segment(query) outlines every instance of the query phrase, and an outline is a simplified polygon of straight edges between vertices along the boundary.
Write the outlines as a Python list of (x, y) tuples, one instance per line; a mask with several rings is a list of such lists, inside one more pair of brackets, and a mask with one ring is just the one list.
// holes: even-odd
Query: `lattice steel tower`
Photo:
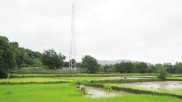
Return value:
[(75, 30), (75, 5), (76, 4), (72, 3), (72, 11), (71, 26), (71, 30), (70, 41), (70, 45), (69, 60), (69, 66), (70, 70), (76, 70), (76, 45)]

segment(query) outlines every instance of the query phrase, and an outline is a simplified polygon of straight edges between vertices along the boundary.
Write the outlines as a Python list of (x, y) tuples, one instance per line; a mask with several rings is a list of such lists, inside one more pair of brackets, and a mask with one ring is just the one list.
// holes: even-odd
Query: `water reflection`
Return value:
[(109, 97), (119, 96), (125, 93), (123, 92), (115, 92), (117, 91), (108, 92), (103, 89), (95, 88), (91, 87), (87, 87), (87, 91), (88, 95), (84, 95), (87, 97), (96, 98)]
[(144, 82), (130, 83), (124, 85), (129, 86), (131, 86), (144, 88), (157, 90), (162, 89), (170, 90), (171, 89), (178, 89), (182, 88), (182, 81), (159, 81), (155, 82)]

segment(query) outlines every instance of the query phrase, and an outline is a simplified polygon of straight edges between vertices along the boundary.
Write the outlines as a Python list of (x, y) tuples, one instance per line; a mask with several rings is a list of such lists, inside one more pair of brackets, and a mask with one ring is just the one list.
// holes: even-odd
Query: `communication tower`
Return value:
[(70, 41), (70, 45), (69, 60), (69, 66), (70, 70), (76, 70), (76, 45), (75, 30), (75, 5), (76, 4), (72, 3), (72, 10), (71, 25), (71, 30)]

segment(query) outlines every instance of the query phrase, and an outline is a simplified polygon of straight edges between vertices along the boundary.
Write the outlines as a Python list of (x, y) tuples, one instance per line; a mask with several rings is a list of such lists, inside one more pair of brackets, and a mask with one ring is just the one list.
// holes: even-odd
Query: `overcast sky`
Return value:
[(73, 1), (76, 6), (76, 14), (75, 12), (76, 26), (77, 56), (77, 60), (81, 60), (84, 55), (90, 55), (99, 60), (108, 60), (125, 59), (155, 63), (171, 62), (182, 61), (182, 0), (0, 0), (0, 35), (7, 36), (10, 41), (17, 41), (21, 47), (23, 47), (42, 52), (46, 49), (52, 48), (68, 57), (69, 55), (69, 42), (71, 31), (71, 5)]

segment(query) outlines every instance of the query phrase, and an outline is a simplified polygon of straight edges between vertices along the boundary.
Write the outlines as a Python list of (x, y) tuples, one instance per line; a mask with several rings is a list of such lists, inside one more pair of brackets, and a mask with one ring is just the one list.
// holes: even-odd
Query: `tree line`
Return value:
[[(69, 67), (69, 62), (64, 60), (67, 58), (62, 54), (57, 52), (52, 49), (44, 50), (44, 52), (42, 53), (37, 51), (33, 51), (19, 46), (18, 42), (10, 42), (7, 37), (3, 36), (0, 36), (0, 77), (6, 76), (8, 72), (9, 73), (10, 73), (12, 69), (16, 68), (18, 69), (26, 67), (43, 67), (51, 69), (63, 68), (64, 67)], [(84, 72), (91, 73), (103, 72), (110, 73), (116, 72), (123, 73), (156, 73), (160, 70), (159, 66), (165, 68), (166, 71), (170, 73), (182, 73), (182, 62), (177, 62), (174, 64), (169, 63), (159, 64), (152, 64), (143, 62), (139, 62), (123, 61), (119, 63), (108, 65), (100, 65), (95, 58), (89, 55), (85, 55), (80, 63), (76, 63), (77, 68), (80, 69), (84, 70)]]
[(128, 73), (158, 73), (159, 70), (159, 66), (165, 68), (168, 73), (182, 73), (182, 62), (177, 62), (174, 64), (169, 63), (159, 64), (153, 64), (142, 62), (136, 62), (126, 61), (122, 61), (122, 62), (114, 64), (109, 65), (105, 65), (101, 66), (101, 69), (99, 70), (106, 72), (113, 72)]
[[(52, 49), (44, 50), (44, 52), (42, 53), (37, 51), (33, 51), (29, 49), (24, 48), (19, 46), (18, 42), (10, 42), (7, 37), (3, 36), (0, 36), (0, 77), (7, 77), (7, 74), (12, 72), (11, 71), (14, 69), (16, 70), (27, 67), (42, 67), (52, 69), (56, 69), (66, 67), (68, 68), (69, 66), (69, 62), (64, 60), (66, 59), (66, 56), (62, 55), (64, 54), (58, 53)], [(81, 69), (84, 68), (85, 72), (90, 73), (95, 73), (99, 71), (100, 66), (97, 62), (97, 61), (94, 57), (87, 55), (86, 55), (82, 58), (82, 62), (80, 63), (76, 63), (77, 67)], [(73, 58), (72, 60), (74, 60)]]
[(60, 53), (59, 54), (57, 53), (52, 49), (44, 50), (43, 54), (37, 51), (33, 51), (29, 49), (24, 48), (19, 46), (18, 42), (10, 42), (7, 37), (3, 36), (0, 36), (0, 77), (4, 77), (7, 76), (7, 73), (10, 73), (12, 69), (18, 68), (16, 69), (18, 69), (26, 67), (44, 67), (42, 66), (49, 68), (62, 68), (64, 61), (66, 57)]

